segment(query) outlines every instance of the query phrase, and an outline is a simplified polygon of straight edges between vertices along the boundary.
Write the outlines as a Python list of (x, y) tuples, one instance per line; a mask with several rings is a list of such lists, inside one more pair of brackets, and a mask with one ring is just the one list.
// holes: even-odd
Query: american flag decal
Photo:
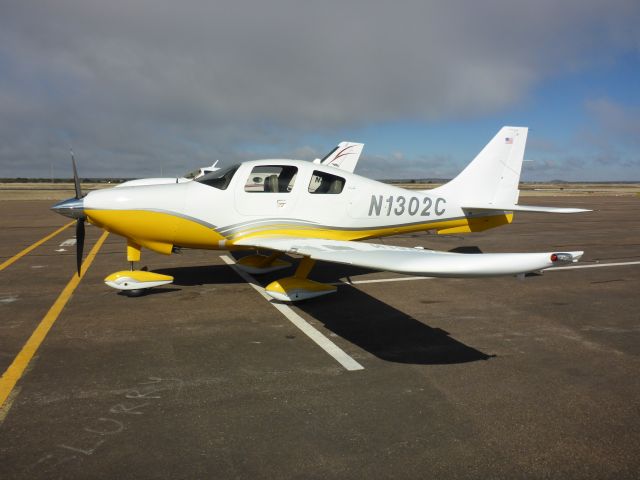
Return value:
[(508, 144), (513, 144), (513, 137), (506, 137), (505, 139), (505, 143)]

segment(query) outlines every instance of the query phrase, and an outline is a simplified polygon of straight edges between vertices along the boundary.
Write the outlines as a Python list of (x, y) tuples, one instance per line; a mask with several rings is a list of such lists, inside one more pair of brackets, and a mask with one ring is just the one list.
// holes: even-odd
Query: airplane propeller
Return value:
[(72, 149), (70, 152), (71, 153), (72, 163), (74, 177), (75, 195), (76, 193), (75, 199), (79, 199), (83, 197), (82, 192), (80, 181), (77, 173), (77, 169), (73, 151)]
[(83, 252), (85, 232), (84, 223), (84, 219), (78, 219), (76, 225), (76, 256), (77, 272), (79, 276), (80, 274), (83, 257)]
[[(85, 227), (84, 223), (85, 219), (84, 215), (77, 217), (76, 228), (76, 255), (77, 273), (80, 275), (83, 256), (85, 233)], [(71, 149), (71, 153), (75, 191), (75, 199), (80, 201), (83, 197), (80, 181), (77, 172), (77, 168), (73, 152)]]

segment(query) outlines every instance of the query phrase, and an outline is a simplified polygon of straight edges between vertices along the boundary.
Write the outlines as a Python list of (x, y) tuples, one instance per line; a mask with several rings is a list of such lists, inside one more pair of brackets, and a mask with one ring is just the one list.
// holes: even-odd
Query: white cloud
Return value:
[(107, 2), (61, 1), (53, 2), (4, 2), (0, 22), (0, 158), (4, 175), (35, 174), (53, 159), (65, 159), (70, 142), (83, 156), (85, 174), (145, 175), (159, 163), (185, 168), (216, 159), (240, 160), (245, 143), (278, 144), (292, 152), (292, 139), (310, 131), (339, 132), (341, 128), (408, 119), (459, 120), (494, 113), (522, 101), (536, 84), (548, 76), (606, 60), (612, 51), (640, 44), (634, 18), (640, 10), (637, 1), (541, 1), (518, 4), (507, 0), (434, 2), (422, 1), (388, 2), (198, 1), (172, 2), (117, 0)]

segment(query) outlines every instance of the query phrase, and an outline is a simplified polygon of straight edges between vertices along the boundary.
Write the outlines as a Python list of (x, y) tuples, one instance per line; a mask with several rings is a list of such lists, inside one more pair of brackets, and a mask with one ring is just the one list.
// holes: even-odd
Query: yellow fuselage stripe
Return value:
[(217, 248), (218, 242), (226, 238), (211, 228), (188, 219), (173, 215), (169, 213), (139, 210), (100, 210), (86, 209), (85, 213), (91, 223), (111, 232), (129, 239), (138, 245), (163, 254), (170, 254), (174, 245), (190, 248), (212, 249)]
[(16, 357), (0, 379), (0, 410), (4, 405), (19, 379), (22, 377), (28, 365), (47, 335), (74, 291), (86, 273), (104, 242), (109, 232), (104, 232), (92, 249), (88, 255), (82, 266), (80, 275), (74, 274), (71, 279), (32, 334)]
[(26, 248), (14, 256), (4, 262), (0, 266), (0, 272), (6, 268), (45, 242), (54, 237), (75, 223), (75, 220), (65, 225)]
[(90, 222), (113, 233), (123, 236), (138, 245), (163, 254), (171, 254), (173, 246), (203, 249), (226, 249), (233, 248), (236, 242), (254, 237), (275, 236), (285, 236), (350, 241), (428, 230), (455, 230), (450, 233), (459, 233), (484, 230), (512, 222), (512, 215), (499, 214), (480, 217), (466, 217), (443, 220), (434, 220), (424, 223), (387, 226), (383, 225), (359, 229), (340, 229), (322, 226), (289, 223), (283, 221), (253, 226), (231, 233), (226, 238), (211, 227), (170, 213), (140, 210), (94, 210), (88, 209), (84, 211)]
[(460, 218), (447, 220), (434, 220), (426, 223), (389, 226), (382, 226), (356, 230), (340, 229), (342, 230), (304, 225), (300, 226), (273, 225), (276, 228), (265, 227), (251, 231), (234, 233), (230, 241), (231, 245), (236, 241), (257, 237), (272, 236), (286, 236), (312, 238), (317, 238), (346, 241), (367, 239), (428, 230), (439, 230), (460, 229), (468, 232), (481, 231), (512, 222), (513, 214), (500, 214), (481, 217)]

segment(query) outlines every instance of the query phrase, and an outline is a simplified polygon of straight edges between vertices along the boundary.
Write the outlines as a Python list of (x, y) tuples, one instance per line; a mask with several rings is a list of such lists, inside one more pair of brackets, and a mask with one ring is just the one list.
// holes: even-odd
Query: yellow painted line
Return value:
[(54, 237), (67, 228), (77, 222), (72, 221), (48, 235), (23, 250), (17, 254), (0, 265), (0, 271), (4, 270), (7, 267), (45, 242)]
[(21, 378), (30, 362), (76, 288), (86, 273), (101, 247), (108, 236), (108, 232), (104, 232), (98, 240), (88, 255), (82, 266), (81, 275), (74, 274), (71, 279), (32, 334), (16, 357), (0, 379), (0, 410), (9, 397), (17, 382)]

